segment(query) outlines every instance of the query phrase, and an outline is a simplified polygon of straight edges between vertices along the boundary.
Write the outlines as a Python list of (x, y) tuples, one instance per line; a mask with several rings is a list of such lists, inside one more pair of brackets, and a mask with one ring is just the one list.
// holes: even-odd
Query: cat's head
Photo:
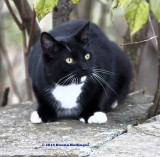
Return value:
[(89, 77), (92, 72), (92, 68), (94, 64), (94, 54), (92, 50), (90, 48), (90, 43), (91, 41), (89, 33), (89, 27), (90, 23), (88, 21), (75, 35), (68, 37), (58, 36), (54, 37), (49, 34), (45, 32), (41, 34), (41, 44), (43, 52), (43, 58), (47, 77), (53, 81), (54, 82), (63, 85), (67, 85), (72, 83), (76, 83), (77, 84), (82, 83), (85, 79)]

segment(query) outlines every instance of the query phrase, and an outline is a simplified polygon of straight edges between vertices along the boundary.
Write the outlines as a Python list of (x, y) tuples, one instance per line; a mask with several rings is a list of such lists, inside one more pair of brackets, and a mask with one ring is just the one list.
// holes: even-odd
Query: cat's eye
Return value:
[(90, 59), (90, 54), (88, 52), (85, 56), (85, 59), (88, 60)]
[(73, 63), (73, 59), (70, 57), (66, 59), (66, 61), (68, 64), (72, 64)]

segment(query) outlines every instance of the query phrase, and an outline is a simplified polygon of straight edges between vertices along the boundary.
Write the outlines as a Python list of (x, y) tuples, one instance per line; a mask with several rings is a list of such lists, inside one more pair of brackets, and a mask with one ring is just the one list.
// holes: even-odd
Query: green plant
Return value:
[(134, 35), (147, 23), (150, 11), (152, 11), (155, 17), (160, 24), (160, 0), (149, 0), (149, 2), (148, 2), (144, 0), (114, 0), (112, 4), (112, 12), (113, 14), (113, 10), (119, 6), (117, 5), (119, 5), (125, 9), (125, 17), (129, 25), (130, 29), (130, 35), (132, 39)]
[[(58, 4), (59, 0), (34, 0), (33, 3), (36, 14), (40, 22), (41, 18), (42, 20), (44, 16), (50, 12), (52, 12), (54, 9)], [(78, 4), (79, 2), (79, 0), (71, 0), (74, 4)]]

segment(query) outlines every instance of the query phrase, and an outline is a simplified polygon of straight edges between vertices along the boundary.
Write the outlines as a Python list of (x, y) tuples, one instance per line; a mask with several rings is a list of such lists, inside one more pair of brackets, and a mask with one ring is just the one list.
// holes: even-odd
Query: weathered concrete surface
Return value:
[[(116, 137), (124, 133), (128, 124), (133, 124), (137, 121), (144, 121), (148, 114), (149, 109), (152, 105), (151, 100), (153, 99), (150, 97), (143, 96), (130, 97), (130, 98), (116, 109), (109, 113), (108, 114), (108, 122), (102, 125), (94, 124), (85, 124), (75, 120), (66, 120), (59, 122), (50, 123), (42, 124), (33, 124), (29, 121), (31, 112), (37, 107), (31, 103), (27, 103), (8, 106), (4, 108), (0, 108), (0, 156), (15, 156), (19, 155), (28, 156), (83, 156), (94, 156), (94, 153), (98, 152), (110, 141)], [(80, 144), (84, 146), (56, 146), (56, 144), (64, 144), (68, 145), (73, 144)], [(46, 146), (46, 144), (52, 144), (55, 146)], [(106, 154), (109, 153), (105, 151)], [(103, 154), (103, 151), (100, 152)]]
[(155, 119), (152, 118), (152, 120), (148, 121), (150, 123), (145, 123), (136, 127), (135, 127), (127, 133), (123, 134), (109, 142), (105, 144), (91, 155), (91, 157), (101, 156), (106, 157), (160, 157), (160, 115), (157, 116), (153, 118)]

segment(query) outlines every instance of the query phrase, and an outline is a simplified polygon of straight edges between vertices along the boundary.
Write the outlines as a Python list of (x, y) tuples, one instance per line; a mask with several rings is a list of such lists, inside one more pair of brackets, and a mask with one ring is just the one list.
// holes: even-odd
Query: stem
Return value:
[(8, 70), (9, 77), (11, 82), (11, 84), (13, 88), (14, 92), (18, 98), (20, 102), (21, 101), (22, 101), (20, 94), (18, 90), (18, 89), (15, 79), (13, 72), (12, 66), (9, 59), (7, 50), (6, 49), (4, 45), (1, 40), (1, 37), (0, 40), (0, 46), (2, 50), (2, 52), (6, 61)]
[(154, 36), (148, 39), (136, 42), (134, 42), (122, 44), (120, 46), (132, 45), (137, 44), (143, 43), (151, 40), (154, 39), (158, 38), (158, 36)]
[[(150, 13), (149, 16), (149, 22), (154, 36), (156, 36), (156, 34), (154, 30), (154, 29), (151, 18)], [(156, 38), (155, 39), (156, 45), (158, 48), (158, 42)]]
[(68, 22), (69, 21), (69, 17), (71, 12), (73, 9), (74, 4), (69, 0), (59, 0), (58, 6), (53, 10), (53, 15), (52, 13), (53, 17), (53, 29), (56, 25), (57, 26), (65, 22)]
[[(157, 80), (158, 78), (158, 83), (155, 97), (154, 102), (155, 107), (154, 116), (157, 115), (160, 108), (160, 37), (158, 39), (158, 76)], [(158, 35), (160, 36), (160, 24), (158, 24)]]
[[(31, 92), (32, 93), (30, 81), (28, 71), (28, 56), (29, 50), (31, 46), (32, 39), (32, 35), (31, 36), (30, 40), (29, 41), (29, 45), (27, 49), (27, 44), (26, 37), (25, 28), (23, 24), (21, 24), (16, 16), (13, 11), (8, 0), (5, 0), (5, 1), (10, 12), (13, 18), (18, 26), (22, 33), (23, 39), (23, 44), (24, 56), (25, 72), (25, 80), (27, 92), (27, 100), (32, 100), (32, 96)], [(30, 34), (32, 34), (33, 34), (34, 25), (35, 21), (35, 14), (33, 14), (32, 22), (32, 26), (30, 30)], [(22, 1), (21, 2), (22, 4)]]
[(3, 107), (7, 105), (8, 101), (9, 87), (7, 87), (4, 92), (3, 95), (3, 97), (2, 101), (1, 106), (3, 106)]
[(128, 96), (131, 96), (137, 94), (144, 93), (145, 91), (145, 89), (142, 89), (138, 90), (134, 92), (128, 94)]
[(5, 0), (5, 2), (8, 8), (11, 15), (18, 26), (20, 30), (23, 30), (24, 28), (24, 26), (20, 23), (18, 19), (15, 15), (8, 0)]
[[(14, 3), (16, 7), (23, 22), (23, 24), (25, 27), (29, 36), (30, 33), (31, 31), (31, 24), (32, 26), (31, 22), (32, 23), (33, 12), (27, 0), (13, 0)], [(39, 39), (41, 31), (39, 26), (37, 22), (35, 20), (35, 24), (33, 34), (33, 39), (31, 45), (32, 45)]]
[(158, 51), (157, 55), (158, 59), (158, 69), (157, 84), (157, 89), (155, 95), (155, 97), (153, 101), (154, 104), (152, 108), (151, 109), (149, 116), (149, 118), (153, 117), (153, 116), (157, 115), (160, 109), (160, 24), (158, 24), (158, 37), (159, 35), (158, 42)]
[[(9, 76), (14, 92), (18, 98), (20, 102), (21, 100), (22, 102), (22, 99), (18, 90), (18, 89), (15, 79), (13, 72), (12, 66), (9, 59), (7, 50), (6, 50), (5, 46), (4, 46), (2, 41), (0, 37), (0, 43), (2, 51), (3, 54), (7, 63), (8, 68), (8, 72)], [(13, 18), (21, 30), (22, 28), (23, 30), (23, 26), (22, 25), (17, 18), (14, 13), (12, 9), (8, 0), (5, 0), (5, 2)]]
[(32, 47), (33, 35), (35, 25), (35, 21), (36, 15), (34, 10), (33, 12), (32, 20), (31, 25), (31, 27), (29, 35), (29, 37), (28, 48), (26, 42), (26, 38), (25, 29), (22, 33), (23, 35), (24, 49), (23, 47), (24, 51), (24, 56), (25, 72), (25, 79), (27, 92), (27, 96), (28, 96), (27, 100), (33, 100), (32, 97), (32, 93), (31, 95), (32, 91), (30, 79), (28, 72), (28, 56), (30, 51), (31, 45)]
[(27, 92), (27, 100), (30, 101), (32, 100), (32, 93), (31, 95), (32, 92), (31, 85), (28, 72), (28, 55), (27, 50), (26, 35), (25, 30), (23, 30), (22, 33), (23, 39), (23, 43), (24, 57), (25, 71), (25, 81)]
[(32, 45), (33, 41), (33, 36), (34, 38), (33, 34), (34, 35), (35, 21), (36, 15), (34, 9), (33, 10), (33, 14), (31, 23), (31, 27), (29, 35), (29, 41), (27, 50), (26, 55), (28, 55), (30, 51), (30, 49)]

